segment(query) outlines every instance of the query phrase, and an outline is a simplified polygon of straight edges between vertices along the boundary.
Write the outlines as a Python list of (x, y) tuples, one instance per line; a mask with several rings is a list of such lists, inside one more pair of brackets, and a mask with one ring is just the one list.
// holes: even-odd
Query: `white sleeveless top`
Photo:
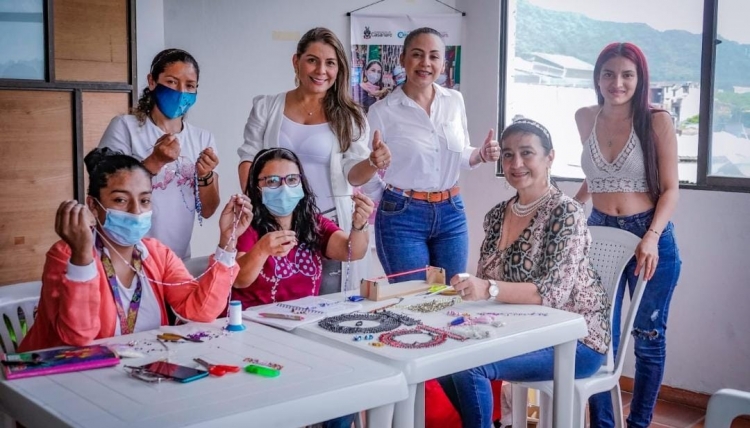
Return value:
[(628, 141), (612, 163), (607, 162), (601, 152), (596, 135), (596, 124), (601, 110), (597, 113), (591, 135), (584, 144), (581, 159), (581, 166), (586, 178), (589, 193), (614, 193), (618, 192), (629, 193), (636, 193), (649, 192), (647, 180), (643, 153), (639, 139), (632, 126)]
[(332, 186), (330, 178), (331, 172), (330, 167), (332, 146), (337, 140), (335, 136), (331, 138), (333, 133), (328, 123), (306, 125), (295, 122), (283, 116), (278, 142), (280, 147), (287, 148), (296, 154), (303, 166), (305, 175), (316, 197), (316, 204), (320, 211), (324, 212), (335, 209)]

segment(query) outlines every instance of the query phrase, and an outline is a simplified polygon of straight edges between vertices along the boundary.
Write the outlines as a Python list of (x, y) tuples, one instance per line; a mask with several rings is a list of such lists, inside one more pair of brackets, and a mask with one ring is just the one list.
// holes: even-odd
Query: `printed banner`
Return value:
[(353, 98), (367, 111), (372, 104), (388, 95), (391, 91), (405, 81), (406, 75), (400, 63), (404, 40), (411, 30), (423, 27), (430, 27), (440, 32), (446, 46), (444, 71), (435, 82), (447, 88), (459, 90), (460, 85), (462, 17), (460, 14), (447, 14), (414, 16), (408, 15), (373, 15), (351, 14), (351, 52), (352, 64), (351, 82)]

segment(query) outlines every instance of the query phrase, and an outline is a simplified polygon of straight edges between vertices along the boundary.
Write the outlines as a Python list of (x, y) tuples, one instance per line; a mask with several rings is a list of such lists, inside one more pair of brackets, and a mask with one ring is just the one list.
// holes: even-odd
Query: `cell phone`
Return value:
[(175, 364), (164, 361), (157, 361), (143, 366), (141, 367), (147, 371), (168, 377), (178, 382), (185, 383), (190, 382), (205, 377), (209, 375), (208, 371), (202, 370), (199, 369)]

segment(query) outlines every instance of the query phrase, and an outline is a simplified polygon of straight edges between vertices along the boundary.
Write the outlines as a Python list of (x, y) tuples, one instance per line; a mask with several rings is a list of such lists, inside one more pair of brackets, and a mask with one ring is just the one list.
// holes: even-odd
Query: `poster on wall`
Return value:
[(379, 15), (351, 14), (351, 57), (352, 61), (351, 88), (354, 99), (367, 111), (372, 104), (386, 96), (405, 81), (406, 75), (400, 64), (400, 56), (403, 50), (404, 40), (411, 30), (423, 27), (430, 27), (440, 32), (446, 46), (444, 71), (435, 82), (447, 88), (460, 90), (462, 14), (406, 15)]

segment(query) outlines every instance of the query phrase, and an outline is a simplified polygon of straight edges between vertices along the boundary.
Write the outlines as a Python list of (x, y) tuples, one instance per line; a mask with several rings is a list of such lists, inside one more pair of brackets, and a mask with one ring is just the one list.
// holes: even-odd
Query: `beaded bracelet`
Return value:
[(410, 305), (405, 308), (411, 311), (423, 313), (427, 313), (439, 311), (447, 308), (461, 302), (463, 300), (459, 297), (456, 297), (448, 299), (435, 299), (428, 302), (417, 304)]
[[(437, 333), (429, 331), (425, 331), (419, 328), (411, 329), (398, 330), (381, 334), (378, 340), (383, 344), (397, 348), (406, 349), (420, 349), (433, 347), (441, 344), (446, 341), (448, 336), (445, 332)], [(430, 336), (430, 340), (426, 342), (419, 342), (407, 343), (397, 340), (396, 337), (413, 334), (421, 334)]]
[[(322, 328), (333, 333), (350, 334), (358, 334), (379, 333), (396, 329), (400, 326), (401, 322), (395, 318), (379, 313), (351, 313), (325, 318), (317, 323)], [(340, 324), (351, 321), (360, 322), (369, 321), (376, 322), (379, 324), (371, 327), (355, 326), (346, 326)]]
[(408, 316), (403, 314), (399, 314), (394, 312), (385, 310), (384, 310), (374, 312), (378, 314), (393, 318), (401, 324), (408, 326), (420, 325), (423, 321)]

